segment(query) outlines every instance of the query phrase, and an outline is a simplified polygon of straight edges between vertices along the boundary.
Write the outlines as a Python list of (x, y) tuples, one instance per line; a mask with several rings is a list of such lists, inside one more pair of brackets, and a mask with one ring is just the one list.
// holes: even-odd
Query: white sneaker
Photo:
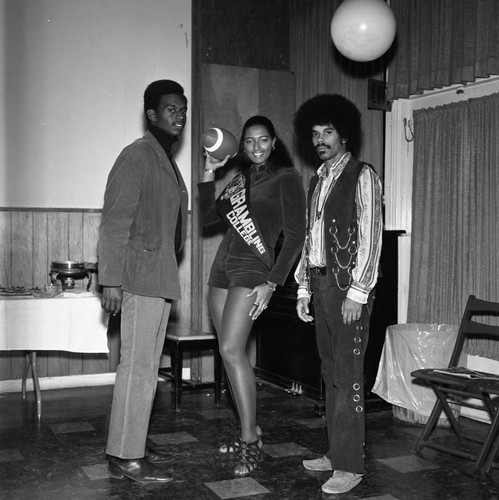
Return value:
[(324, 456), (318, 459), (307, 460), (303, 460), (303, 465), (307, 470), (316, 471), (328, 471), (332, 470), (331, 461), (326, 457), (328, 456)]
[(360, 474), (343, 471), (336, 470), (328, 481), (322, 485), (322, 491), (329, 494), (338, 494), (348, 492), (356, 486), (363, 480), (364, 474)]

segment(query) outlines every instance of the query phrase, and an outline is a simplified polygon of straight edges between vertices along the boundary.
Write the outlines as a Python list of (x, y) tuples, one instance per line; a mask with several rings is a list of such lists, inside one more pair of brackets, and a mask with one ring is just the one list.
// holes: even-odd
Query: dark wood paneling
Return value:
[[(72, 260), (97, 263), (96, 249), (101, 215), (94, 210), (62, 210), (12, 209), (0, 209), (0, 285), (9, 286), (42, 287), (50, 282), (50, 267), (53, 260)], [(119, 361), (120, 338), (118, 321), (113, 321), (109, 329), (108, 338), (109, 354), (86, 354), (57, 351), (39, 352), (37, 357), (38, 373), (40, 377), (103, 373), (114, 372)], [(189, 213), (188, 226), (188, 239), (179, 265), (182, 295), (183, 299), (175, 304), (174, 316), (177, 323), (190, 326), (191, 306), (190, 294), (191, 276), (191, 243), (190, 234), (191, 222)], [(0, 380), (20, 379), (23, 373), (24, 355), (22, 351), (0, 352)], [(94, 273), (90, 290), (98, 290), (97, 277)], [(77, 280), (76, 287), (85, 288), (88, 280)]]
[(10, 253), (11, 245), (11, 217), (10, 213), (2, 212), (0, 210), (0, 285), (5, 286), (11, 283), (11, 251)]
[(48, 214), (36, 212), (32, 214), (34, 218), (33, 233), (33, 248), (37, 250), (33, 252), (33, 285), (41, 287), (50, 282), (49, 271), (50, 267), (48, 251)]
[(295, 109), (296, 90), (295, 79), (295, 75), (288, 71), (261, 71), (258, 73), (259, 103), (259, 112), (271, 118), (273, 122), (279, 137), (285, 144), (291, 156), (293, 149), (293, 120)]
[[(201, 123), (205, 129), (214, 126), (223, 127), (232, 131), (238, 139), (244, 123), (250, 117), (258, 114), (265, 115), (273, 121), (278, 135), (283, 137), (285, 143), (290, 147), (291, 141), (291, 125), (294, 112), (294, 75), (287, 71), (280, 71), (213, 64), (204, 65), (202, 90), (203, 100)], [(209, 332), (212, 328), (206, 301), (208, 276), (218, 247), (227, 227), (223, 222), (220, 226), (201, 229), (200, 225), (193, 228), (193, 238), (198, 240), (200, 246), (198, 262), (193, 262), (193, 272), (201, 271), (202, 282), (200, 288), (193, 293), (202, 294), (199, 299), (202, 306), (200, 319), (201, 329)], [(218, 194), (235, 174), (239, 167), (230, 162), (216, 176), (216, 190)], [(197, 187), (193, 187), (193, 212), (198, 212)], [(193, 181), (197, 182), (201, 181), (202, 169), (197, 169), (193, 174)]]
[(11, 253), (11, 272), (12, 280), (16, 285), (30, 287), (33, 285), (33, 264), (32, 260), (33, 250), (33, 214), (29, 212), (14, 212), (12, 215), (11, 223), (12, 247), (17, 250)]
[(194, 0), (192, 9), (197, 10), (202, 22), (198, 25), (193, 26), (193, 31), (199, 38), (199, 46), (201, 50), (199, 63), (206, 63), (285, 70), (289, 69), (289, 0), (274, 0), (270, 2), (259, 0), (236, 1), (232, 0)]
[[(100, 213), (85, 212), (83, 215), (83, 240), (82, 244), (83, 254), (82, 258), (84, 262), (95, 263), (97, 262), (97, 254), (96, 243), (98, 240), (98, 233), (101, 217)], [(91, 291), (97, 291), (98, 287), (96, 276), (95, 273), (92, 277), (90, 288)], [(87, 285), (87, 280), (83, 280), (86, 287)]]

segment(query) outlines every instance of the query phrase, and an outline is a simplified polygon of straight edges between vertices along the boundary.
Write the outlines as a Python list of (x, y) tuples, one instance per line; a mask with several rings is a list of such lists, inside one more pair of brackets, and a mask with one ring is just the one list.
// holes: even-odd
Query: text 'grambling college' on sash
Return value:
[(271, 265), (269, 253), (264, 243), (257, 225), (250, 214), (249, 180), (243, 172), (239, 172), (225, 188), (217, 200), (217, 208), (226, 221), (230, 224), (251, 249), (270, 269)]

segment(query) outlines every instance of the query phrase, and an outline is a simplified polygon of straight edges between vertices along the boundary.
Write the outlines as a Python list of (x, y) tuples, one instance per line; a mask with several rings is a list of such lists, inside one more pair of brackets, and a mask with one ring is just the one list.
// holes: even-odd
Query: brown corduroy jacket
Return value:
[[(99, 229), (98, 256), (98, 269), (99, 283), (104, 286), (121, 286), (124, 291), (144, 296), (159, 297), (176, 300), (180, 298), (180, 287), (176, 251), (180, 250), (185, 241), (186, 231), (188, 193), (177, 165), (169, 160), (163, 148), (148, 130), (145, 135), (125, 148), (118, 157), (109, 175), (105, 193), (101, 224)], [(180, 248), (175, 249), (175, 233), (180, 210), (182, 223)]]

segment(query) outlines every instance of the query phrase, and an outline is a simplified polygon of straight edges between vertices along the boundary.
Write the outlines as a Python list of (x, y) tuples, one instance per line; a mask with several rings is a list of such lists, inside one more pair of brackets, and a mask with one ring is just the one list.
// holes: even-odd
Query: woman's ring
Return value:
[(257, 308), (259, 305), (259, 304), (255, 302), (252, 304), (255, 305)]

